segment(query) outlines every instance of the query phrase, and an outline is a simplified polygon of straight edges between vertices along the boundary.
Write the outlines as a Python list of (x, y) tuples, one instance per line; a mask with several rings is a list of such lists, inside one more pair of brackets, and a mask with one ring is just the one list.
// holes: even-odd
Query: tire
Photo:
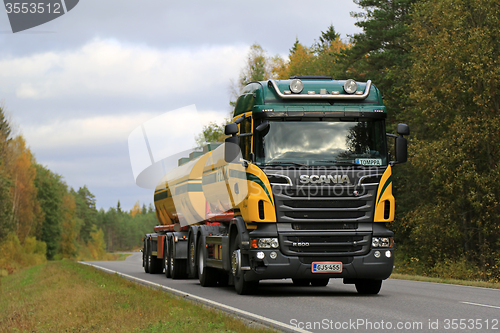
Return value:
[(171, 275), (172, 279), (182, 279), (186, 277), (186, 268), (187, 270), (186, 264), (186, 260), (182, 259), (177, 259), (173, 258), (173, 238), (172, 236), (170, 243), (170, 263)]
[(196, 253), (197, 251), (195, 240), (196, 240), (193, 234), (191, 234), (189, 239), (188, 250), (188, 263), (189, 275), (193, 277), (194, 278), (198, 278), (198, 269)]
[(143, 256), (143, 265), (145, 273), (149, 273), (149, 259), (148, 252), (149, 250), (147, 244), (148, 241), (146, 240), (144, 241)]
[(171, 274), (170, 259), (169, 248), (168, 243), (168, 239), (165, 243), (164, 248), (164, 260), (165, 274), (166, 278), (171, 278)]
[(292, 279), (293, 285), (296, 286), (309, 286), (311, 280), (307, 279)]
[(163, 269), (162, 264), (162, 260), (157, 258), (152, 255), (152, 248), (151, 243), (148, 247), (148, 255), (149, 273), (151, 274), (155, 274), (162, 273)]
[(313, 279), (311, 280), (311, 284), (312, 286), (323, 287), (329, 284), (329, 278), (322, 278), (320, 279)]
[(234, 278), (234, 284), (236, 292), (240, 295), (244, 295), (253, 294), (257, 290), (259, 281), (244, 281), (244, 274), (242, 270), (238, 271), (237, 268), (238, 264), (240, 266), (242, 264), (237, 262), (241, 259), (241, 252), (240, 254), (241, 244), (240, 237), (241, 236), (237, 235), (234, 241), (231, 245), (231, 255), (232, 253), (231, 262), (232, 271)]
[(381, 288), (382, 282), (382, 280), (361, 279), (356, 282), (355, 283), (356, 290), (357, 290), (359, 294), (372, 295), (378, 294)]
[(200, 283), (203, 287), (209, 287), (216, 286), (218, 281), (218, 271), (211, 267), (206, 267), (204, 251), (205, 245), (201, 237), (198, 241), (198, 276)]

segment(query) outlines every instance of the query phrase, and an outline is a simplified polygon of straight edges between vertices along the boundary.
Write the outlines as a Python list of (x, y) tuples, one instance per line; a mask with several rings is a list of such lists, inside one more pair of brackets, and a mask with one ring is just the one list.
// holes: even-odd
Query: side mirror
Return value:
[[(224, 150), (224, 159), (226, 163), (230, 163), (235, 162), (235, 161), (240, 154), (239, 139), (237, 136), (232, 136), (225, 139)], [(230, 124), (229, 124), (225, 126), (232, 125)], [(237, 124), (232, 123), (235, 125)]]
[(397, 127), (397, 133), (400, 135), (410, 135), (410, 130), (408, 125), (400, 123)]
[(411, 134), (410, 133), (409, 125), (400, 123), (397, 127), (397, 131), (398, 135), (391, 134), (387, 133), (387, 136), (395, 138), (395, 153), (396, 161), (391, 161), (391, 165), (396, 163), (398, 164), (407, 162), (407, 139), (402, 136)]
[(270, 124), (267, 120), (257, 126), (255, 130), (258, 132), (260, 132), (262, 137), (263, 137), (268, 134), (268, 133), (270, 129)]
[(405, 163), (407, 160), (407, 139), (400, 135), (395, 140), (395, 149), (396, 159), (397, 163)]
[(269, 128), (270, 124), (269, 125), (269, 121), (265, 120), (267, 121), (265, 121), (256, 127), (256, 130), (260, 132), (261, 131), (263, 131)]
[(225, 135), (233, 135), (233, 136), (237, 134), (239, 130), (238, 127), (239, 126), (235, 123), (230, 123), (226, 125), (225, 126)]

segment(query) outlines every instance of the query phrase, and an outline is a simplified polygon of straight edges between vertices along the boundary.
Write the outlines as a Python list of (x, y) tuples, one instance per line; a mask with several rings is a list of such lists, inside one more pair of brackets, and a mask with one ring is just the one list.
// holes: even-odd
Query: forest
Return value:
[[(409, 161), (394, 168), (394, 185), (397, 207), (396, 221), (390, 227), (395, 231), (397, 247), (396, 270), (401, 273), (500, 282), (500, 153), (500, 95), (500, 2), (492, 0), (355, 0), (361, 11), (353, 14), (362, 32), (344, 40), (335, 30), (334, 24), (324, 28), (312, 45), (304, 45), (298, 40), (291, 46), (287, 57), (271, 56), (257, 43), (251, 47), (246, 64), (231, 90), (236, 92), (247, 82), (273, 78), (285, 79), (293, 75), (326, 75), (338, 79), (372, 80), (383, 93), (388, 112), (388, 132), (393, 133), (398, 123), (410, 124)], [(140, 244), (141, 236), (156, 224), (154, 208), (138, 204), (129, 212), (122, 211), (119, 205), (106, 211), (96, 209), (96, 199), (84, 185), (77, 190), (68, 187), (61, 176), (38, 164), (22, 136), (13, 137), (5, 113), (0, 109), (0, 241), (2, 253), (22, 253), (17, 260), (38, 261), (66, 258), (99, 258), (109, 251), (128, 249)], [(219, 139), (221, 124), (213, 123), (204, 129), (208, 141)], [(0, 259), (0, 269), (14, 270), (14, 260), (7, 255)]]
[(96, 209), (96, 198), (85, 185), (77, 190), (68, 187), (62, 177), (37, 162), (22, 136), (11, 137), (12, 130), (2, 107), (0, 110), (0, 250), (2, 254), (0, 261), (0, 271), (4, 274), (12, 273), (21, 267), (28, 266), (51, 260), (64, 259), (93, 260), (104, 259), (109, 251), (129, 250), (140, 245), (142, 236), (156, 225), (156, 217), (152, 204), (148, 207), (137, 202), (130, 212), (123, 211), (118, 200), (116, 208), (110, 208), (106, 211)]

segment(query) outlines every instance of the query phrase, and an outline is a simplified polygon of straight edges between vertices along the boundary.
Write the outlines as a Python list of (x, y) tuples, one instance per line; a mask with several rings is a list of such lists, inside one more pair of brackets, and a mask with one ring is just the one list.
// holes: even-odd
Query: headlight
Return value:
[(345, 92), (348, 94), (353, 94), (356, 92), (357, 88), (357, 83), (352, 79), (348, 79), (345, 83), (343, 87)]
[(393, 238), (387, 237), (373, 237), (372, 240), (372, 246), (373, 248), (386, 247), (392, 247), (393, 245)]
[(254, 248), (266, 248), (268, 249), (273, 248), (275, 249), (279, 247), (279, 245), (278, 238), (260, 238), (256, 239), (252, 239), (251, 242), (251, 247)]

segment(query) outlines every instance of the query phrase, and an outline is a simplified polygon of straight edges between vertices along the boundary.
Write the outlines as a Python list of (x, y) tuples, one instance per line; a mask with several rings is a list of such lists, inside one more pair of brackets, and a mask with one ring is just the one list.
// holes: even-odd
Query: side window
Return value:
[[(252, 146), (251, 148), (252, 140), (252, 136), (243, 136), (245, 137), (240, 137), (239, 143), (241, 148), (242, 156), (245, 160), (251, 160), (250, 154), (252, 151)], [(239, 124), (240, 126), (240, 134), (247, 133), (251, 133), (252, 131), (252, 119), (251, 117), (247, 117)]]

